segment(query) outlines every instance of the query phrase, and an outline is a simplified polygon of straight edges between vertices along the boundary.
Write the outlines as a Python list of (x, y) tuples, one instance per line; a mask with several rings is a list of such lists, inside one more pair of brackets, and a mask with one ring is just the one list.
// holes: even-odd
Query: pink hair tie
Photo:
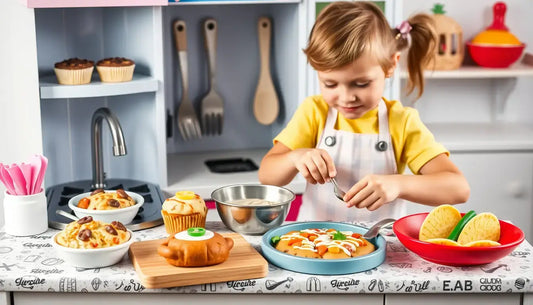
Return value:
[(395, 28), (400, 32), (396, 35), (395, 39), (399, 39), (401, 35), (404, 39), (409, 39), (409, 34), (412, 29), (412, 26), (406, 21), (402, 21), (402, 23)]

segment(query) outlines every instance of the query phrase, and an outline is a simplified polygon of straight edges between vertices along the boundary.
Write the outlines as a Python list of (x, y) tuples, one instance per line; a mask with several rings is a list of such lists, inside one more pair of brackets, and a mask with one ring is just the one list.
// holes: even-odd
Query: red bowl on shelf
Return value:
[(442, 245), (435, 244), (419, 240), (419, 231), (422, 224), (428, 213), (420, 213), (406, 216), (397, 220), (393, 225), (393, 230), (400, 242), (408, 249), (427, 261), (439, 264), (453, 266), (465, 266), (487, 264), (495, 261), (508, 255), (524, 240), (525, 236), (521, 229), (510, 223), (500, 220), (501, 233), (499, 243), (502, 245), (491, 247), (465, 247)]
[(525, 47), (525, 44), (517, 45), (486, 45), (482, 44), (466, 43), (472, 58), (479, 66), (495, 68), (505, 68), (516, 62), (520, 58)]

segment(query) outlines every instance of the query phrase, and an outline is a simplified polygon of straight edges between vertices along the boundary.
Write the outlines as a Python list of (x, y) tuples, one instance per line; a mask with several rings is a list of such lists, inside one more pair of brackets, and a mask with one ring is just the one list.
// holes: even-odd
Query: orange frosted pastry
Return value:
[(181, 191), (176, 193), (174, 197), (169, 198), (164, 201), (161, 212), (167, 233), (172, 234), (184, 231), (192, 227), (205, 227), (205, 223), (207, 214), (207, 208), (203, 199), (198, 195), (190, 191)]

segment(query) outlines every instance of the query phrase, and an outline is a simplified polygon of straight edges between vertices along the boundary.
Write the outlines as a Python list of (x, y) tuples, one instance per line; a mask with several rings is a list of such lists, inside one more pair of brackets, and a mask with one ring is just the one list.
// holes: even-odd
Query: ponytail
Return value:
[(418, 14), (409, 18), (407, 21), (411, 27), (411, 29), (408, 35), (402, 35), (399, 29), (393, 29), (393, 34), (397, 41), (397, 50), (400, 51), (408, 47), (407, 58), (408, 79), (407, 90), (407, 95), (411, 94), (418, 87), (417, 99), (424, 93), (424, 69), (434, 60), (436, 41), (436, 33), (433, 20), (428, 14)]

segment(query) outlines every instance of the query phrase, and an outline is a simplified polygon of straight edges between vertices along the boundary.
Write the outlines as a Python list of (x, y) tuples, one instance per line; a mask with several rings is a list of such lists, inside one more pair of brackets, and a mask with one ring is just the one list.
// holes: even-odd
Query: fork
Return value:
[(215, 87), (216, 50), (217, 36), (217, 23), (214, 19), (210, 18), (205, 21), (203, 26), (205, 41), (205, 46), (207, 51), (208, 59), (209, 78), (210, 86), (209, 90), (202, 100), (201, 105), (202, 130), (204, 135), (219, 135), (222, 133), (223, 125), (223, 101), (220, 95), (216, 92)]
[(334, 192), (336, 197), (341, 200), (344, 201), (344, 199), (343, 199), (346, 193), (342, 190), (340, 188), (335, 178), (334, 177), (329, 180), (333, 183), (334, 187)]
[(179, 130), (184, 140), (191, 140), (201, 138), (201, 131), (199, 121), (192, 104), (188, 96), (188, 70), (187, 45), (186, 26), (185, 22), (181, 20), (176, 20), (173, 25), (176, 46), (178, 53), (182, 84), (182, 93), (181, 102), (177, 112), (177, 122)]

